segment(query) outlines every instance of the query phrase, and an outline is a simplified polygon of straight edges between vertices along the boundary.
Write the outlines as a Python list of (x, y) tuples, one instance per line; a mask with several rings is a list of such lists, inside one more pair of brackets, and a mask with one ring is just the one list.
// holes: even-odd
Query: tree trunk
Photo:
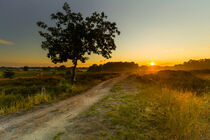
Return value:
[(74, 84), (75, 74), (76, 72), (77, 60), (76, 60), (73, 67), (72, 73), (72, 77), (71, 81), (72, 87)]

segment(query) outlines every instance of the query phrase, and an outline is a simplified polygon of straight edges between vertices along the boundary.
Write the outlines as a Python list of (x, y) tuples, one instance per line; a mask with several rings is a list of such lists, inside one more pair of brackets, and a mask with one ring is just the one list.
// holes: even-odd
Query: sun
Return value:
[(150, 65), (153, 66), (155, 65), (155, 62), (150, 62)]

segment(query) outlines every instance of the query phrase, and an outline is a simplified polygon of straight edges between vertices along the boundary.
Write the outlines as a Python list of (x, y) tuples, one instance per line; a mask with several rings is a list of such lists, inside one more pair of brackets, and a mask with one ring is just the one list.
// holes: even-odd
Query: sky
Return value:
[[(88, 66), (97, 63), (104, 63), (110, 61), (133, 61), (141, 65), (148, 64), (152, 61), (159, 65), (172, 65), (182, 63), (191, 59), (199, 59), (210, 58), (210, 0), (0, 0), (0, 66), (55, 66), (50, 59), (46, 57), (47, 52), (41, 49), (41, 44), (42, 38), (38, 35), (39, 28), (36, 24), (37, 21), (43, 21), (47, 23), (51, 23), (50, 18), (50, 14), (61, 11), (63, 3), (67, 1), (70, 5), (71, 9), (76, 12), (81, 12), (84, 16), (88, 16), (95, 11), (100, 12), (104, 11), (110, 21), (116, 22), (121, 34), (116, 40), (117, 49), (113, 53), (111, 59), (107, 60), (101, 56), (91, 55), (85, 64), (78, 64), (81, 66)], [(71, 61), (63, 64), (71, 67)]]

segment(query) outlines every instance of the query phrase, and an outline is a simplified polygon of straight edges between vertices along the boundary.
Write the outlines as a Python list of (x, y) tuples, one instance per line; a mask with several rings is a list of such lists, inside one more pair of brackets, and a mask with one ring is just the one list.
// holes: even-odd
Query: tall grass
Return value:
[[(67, 79), (65, 74), (63, 77), (55, 78), (51, 77), (42, 79), (38, 78), (23, 78), (12, 80), (4, 80), (0, 81), (0, 115), (6, 115), (6, 114), (18, 112), (23, 110), (27, 110), (34, 107), (35, 106), (42, 103), (50, 103), (54, 101), (60, 100), (80, 93), (92, 87), (100, 82), (117, 76), (117, 74), (111, 73), (80, 73), (77, 77), (77, 81), (76, 81), (74, 86), (73, 87), (71, 86), (68, 77)], [(42, 93), (42, 88), (45, 88), (44, 93)]]
[(110, 105), (111, 110), (106, 112), (106, 118), (111, 121), (111, 126), (107, 126), (111, 128), (113, 133), (109, 132), (106, 139), (138, 140), (136, 139), (171, 139), (184, 140), (182, 139), (191, 140), (197, 140), (203, 138), (207, 138), (207, 130), (209, 130), (209, 126), (208, 122), (209, 116), (208, 109), (209, 103), (209, 99), (208, 95), (201, 97), (196, 96), (190, 92), (186, 93), (183, 93), (160, 88), (160, 87), (140, 85), (139, 90), (137, 94), (125, 93), (118, 93), (114, 95), (115, 97), (113, 102), (117, 102), (117, 105)]
[(210, 101), (209, 94), (207, 93), (197, 95), (193, 92), (168, 88), (171, 86), (164, 86), (158, 83), (159, 79), (156, 80), (145, 77), (139, 76), (131, 76), (116, 86), (110, 91), (115, 92), (107, 96), (98, 103), (92, 107), (73, 123), (78, 127), (73, 127), (70, 129), (71, 133), (75, 131), (76, 135), (80, 132), (84, 134), (84, 138), (93, 137), (92, 139), (121, 140), (193, 140), (208, 139), (210, 130), (209, 117), (209, 109)]
[(134, 77), (141, 82), (153, 84), (157, 84), (161, 86), (162, 87), (168, 88), (179, 91), (180, 92), (186, 92), (188, 91), (193, 93), (197, 95), (200, 95), (205, 94), (210, 92), (210, 81), (208, 80), (201, 79), (197, 77), (191, 73), (186, 71), (173, 71), (168, 70), (164, 71), (159, 71), (158, 73), (154, 74), (150, 74), (141, 76), (135, 75)]
[(39, 104), (42, 103), (49, 103), (53, 100), (52, 99), (48, 94), (43, 95), (39, 94), (34, 95), (36, 96), (32, 96), (24, 97), (19, 95), (19, 96), (12, 95), (4, 96), (1, 95), (0, 98), (0, 113), (1, 115), (6, 114), (22, 111), (20, 110), (27, 110), (34, 107), (34, 106)]

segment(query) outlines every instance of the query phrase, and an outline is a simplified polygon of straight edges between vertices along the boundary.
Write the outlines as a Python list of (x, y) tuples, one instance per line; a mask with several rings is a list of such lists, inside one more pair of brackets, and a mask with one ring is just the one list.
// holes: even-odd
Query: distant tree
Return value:
[(103, 66), (101, 65), (98, 66), (97, 64), (93, 64), (93, 65), (89, 67), (87, 71), (90, 72), (101, 72), (103, 70)]
[(66, 68), (66, 66), (64, 65), (62, 65), (57, 69), (61, 70), (65, 70)]
[(44, 71), (48, 71), (52, 68), (48, 66), (49, 67), (43, 67), (42, 70)]
[(175, 67), (175, 69), (184, 70), (197, 70), (206, 69), (210, 69), (210, 59), (202, 59), (198, 60), (190, 60), (187, 62), (182, 63), (184, 64), (175, 65), (174, 69)]
[(124, 71), (128, 71), (137, 70), (139, 68), (138, 64), (136, 64), (133, 62), (108, 62), (108, 63), (101, 65), (93, 64), (93, 65), (89, 67), (87, 71), (90, 72), (94, 72), (109, 71), (113, 71), (117, 72)]
[(8, 71), (4, 71), (3, 76), (5, 78), (13, 78), (15, 74), (13, 71), (12, 71), (6, 70)]
[(130, 71), (135, 70), (139, 68), (138, 64), (136, 64), (133, 62), (109, 62), (103, 65), (103, 70), (106, 71)]
[(24, 66), (23, 69), (24, 71), (28, 71), (29, 67), (28, 66)]
[(111, 58), (112, 51), (116, 49), (114, 38), (120, 34), (115, 22), (106, 21), (107, 17), (104, 12), (100, 13), (95, 12), (89, 17), (84, 18), (80, 13), (76, 13), (71, 10), (68, 3), (64, 3), (63, 8), (64, 12), (58, 12), (54, 14), (51, 14), (51, 20), (55, 21), (55, 25), (50, 27), (43, 22), (36, 22), (38, 26), (45, 30), (45, 32), (39, 31), (40, 35), (45, 39), (42, 43), (42, 48), (49, 51), (47, 55), (51, 59), (53, 63), (62, 63), (71, 60), (73, 64), (72, 75), (71, 81), (73, 86), (74, 81), (75, 71), (79, 60), (83, 63), (89, 58), (85, 57), (94, 53), (102, 56), (108, 59)]

